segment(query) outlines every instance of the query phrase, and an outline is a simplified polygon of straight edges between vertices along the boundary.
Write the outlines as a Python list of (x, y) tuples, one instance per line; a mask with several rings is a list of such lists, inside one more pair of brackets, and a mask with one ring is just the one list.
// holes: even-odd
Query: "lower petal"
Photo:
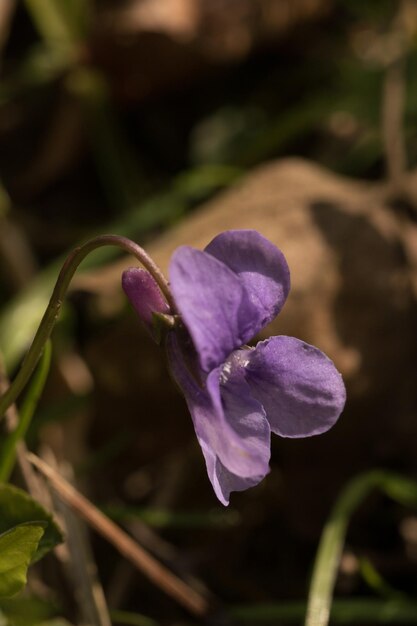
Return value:
[(272, 431), (284, 437), (300, 438), (320, 434), (326, 431), (334, 425), (343, 410), (346, 398), (345, 387), (341, 376), (331, 360), (318, 349), (293, 337), (278, 336), (259, 343), (249, 352), (246, 375), (252, 394), (264, 407)]
[[(240, 364), (239, 359), (233, 359), (233, 354), (231, 359), (227, 362), (220, 377), (220, 390), (221, 404), (225, 420), (233, 433), (228, 442), (226, 450), (220, 448), (218, 452), (219, 459), (229, 471), (239, 476), (252, 477), (266, 474), (269, 470), (270, 448), (270, 440), (271, 430), (263, 407), (254, 397), (246, 380), (244, 367)], [(219, 382), (217, 378), (217, 387), (216, 391), (210, 390), (214, 398)]]
[(230, 493), (234, 491), (243, 491), (249, 488), (256, 486), (265, 476), (269, 471), (269, 467), (263, 475), (249, 478), (243, 478), (232, 473), (223, 465), (218, 457), (216, 457), (212, 450), (205, 445), (204, 441), (200, 441), (201, 448), (206, 462), (207, 473), (216, 495), (220, 502), (225, 506), (229, 505)]
[(221, 369), (217, 368), (208, 375), (203, 384), (199, 384), (188, 367), (176, 335), (172, 332), (168, 337), (167, 345), (170, 364), (175, 379), (183, 392), (192, 417), (197, 437), (204, 451), (208, 451), (221, 462), (222, 466), (237, 477), (250, 479), (262, 477), (269, 471), (270, 445), (270, 428), (263, 409), (259, 402), (253, 398), (244, 377), (244, 372), (236, 371), (233, 376), (226, 379), (221, 374)]

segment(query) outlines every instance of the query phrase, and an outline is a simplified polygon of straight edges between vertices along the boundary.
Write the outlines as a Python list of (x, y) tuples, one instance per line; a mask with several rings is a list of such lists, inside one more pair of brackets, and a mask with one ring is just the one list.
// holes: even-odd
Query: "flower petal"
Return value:
[(243, 478), (230, 472), (225, 467), (211, 449), (206, 446), (204, 441), (199, 440), (206, 463), (207, 473), (216, 495), (220, 502), (225, 506), (229, 505), (230, 493), (234, 491), (243, 491), (256, 485), (264, 479), (265, 473), (257, 477)]
[(169, 307), (165, 299), (156, 282), (149, 272), (143, 269), (132, 267), (124, 271), (122, 277), (122, 287), (138, 314), (140, 318), (148, 327), (152, 327), (152, 313), (169, 313)]
[(277, 247), (255, 230), (230, 230), (216, 236), (204, 250), (221, 261), (237, 274), (243, 282), (251, 299), (261, 313), (258, 331), (275, 318), (282, 308), (284, 304), (290, 289), (290, 272), (284, 255)]
[[(220, 388), (221, 404), (226, 422), (238, 438), (238, 443), (226, 440), (227, 454), (220, 448), (218, 456), (228, 470), (241, 477), (258, 477), (266, 474), (269, 470), (270, 448), (270, 437), (271, 431), (263, 407), (253, 396), (245, 377), (245, 370), (241, 365), (239, 359), (233, 359), (233, 354), (231, 360), (226, 363), (220, 375)], [(218, 386), (218, 379), (212, 382), (210, 373), (207, 383), (208, 389), (212, 397), (216, 397)], [(231, 460), (229, 447), (232, 442), (233, 454), (237, 457)]]
[(167, 346), (169, 360), (173, 375), (183, 392), (192, 417), (197, 437), (204, 450), (210, 450), (212, 454), (220, 460), (227, 470), (239, 477), (251, 478), (263, 476), (269, 471), (270, 443), (270, 428), (261, 405), (251, 395), (249, 387), (245, 380), (243, 368), (238, 368), (221, 384), (221, 368), (214, 369), (207, 377), (204, 387), (200, 386), (188, 368), (177, 336), (173, 332), (168, 335)]
[(253, 395), (264, 407), (272, 431), (282, 436), (295, 438), (315, 435), (325, 432), (334, 425), (343, 409), (346, 398), (345, 387), (341, 376), (330, 359), (316, 348), (293, 337), (278, 336), (259, 343), (256, 348), (250, 351), (246, 368), (247, 379)]
[(172, 292), (180, 314), (192, 338), (199, 357), (200, 364), (203, 370), (208, 372), (223, 363), (234, 349), (246, 343), (256, 333), (261, 314), (256, 305), (251, 302), (244, 286), (238, 276), (223, 263), (207, 253), (183, 245), (174, 252), (170, 265), (170, 278)]

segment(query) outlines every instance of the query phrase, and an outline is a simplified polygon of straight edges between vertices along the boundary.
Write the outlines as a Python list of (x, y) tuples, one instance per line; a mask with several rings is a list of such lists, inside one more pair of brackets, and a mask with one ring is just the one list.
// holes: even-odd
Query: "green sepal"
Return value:
[(167, 334), (170, 331), (177, 325), (179, 317), (171, 315), (157, 312), (152, 312), (152, 325), (150, 330), (152, 337), (157, 344), (161, 345)]

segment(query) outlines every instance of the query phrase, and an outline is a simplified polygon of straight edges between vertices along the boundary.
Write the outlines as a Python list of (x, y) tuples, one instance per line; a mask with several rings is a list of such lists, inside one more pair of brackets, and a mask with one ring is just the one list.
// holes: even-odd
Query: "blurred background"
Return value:
[[(166, 270), (170, 253), (181, 243), (202, 247), (219, 232), (230, 228), (256, 228), (280, 247), (288, 258), (294, 287), (283, 313), (264, 334), (292, 334), (316, 345), (332, 357), (343, 374), (349, 391), (346, 411), (332, 432), (316, 439), (297, 441), (274, 438), (271, 473), (258, 487), (234, 497), (226, 510), (215, 499), (184, 403), (166, 369), (163, 350), (152, 344), (120, 291), (120, 272), (132, 263), (111, 250), (92, 254), (77, 276), (53, 338), (53, 361), (45, 392), (27, 436), (28, 446), (45, 454), (98, 505), (162, 561), (197, 588), (209, 592), (220, 614), (208, 623), (302, 623), (311, 570), (320, 535), (334, 503), (355, 475), (381, 467), (410, 479), (417, 478), (417, 228), (417, 1), (411, 0), (0, 0), (0, 346), (9, 375), (13, 377), (44, 311), (65, 253), (94, 234), (113, 232), (139, 241)], [(378, 613), (371, 601), (404, 603), (417, 594), (417, 517), (411, 508), (373, 490), (352, 517), (337, 579), (336, 598), (348, 602), (342, 611), (335, 602), (334, 623), (417, 623), (417, 611), (406, 619)], [(107, 543), (93, 534), (81, 543), (90, 549), (115, 624), (201, 624), (136, 571)], [(9, 617), (10, 624), (39, 624), (55, 614), (75, 624), (88, 622), (76, 582), (63, 578), (51, 556), (31, 578), (27, 600), (33, 603), (24, 615)], [(371, 599), (366, 613), (349, 612), (349, 601)], [(69, 512), (61, 511), (70, 534)]]

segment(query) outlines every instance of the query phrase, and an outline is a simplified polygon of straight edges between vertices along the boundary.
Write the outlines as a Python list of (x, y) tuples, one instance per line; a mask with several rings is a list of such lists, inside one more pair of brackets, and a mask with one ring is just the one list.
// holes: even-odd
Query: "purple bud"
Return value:
[(170, 309), (156, 282), (149, 272), (143, 269), (137, 268), (130, 268), (122, 273), (122, 287), (144, 324), (152, 331), (153, 325), (153, 313), (169, 314)]

